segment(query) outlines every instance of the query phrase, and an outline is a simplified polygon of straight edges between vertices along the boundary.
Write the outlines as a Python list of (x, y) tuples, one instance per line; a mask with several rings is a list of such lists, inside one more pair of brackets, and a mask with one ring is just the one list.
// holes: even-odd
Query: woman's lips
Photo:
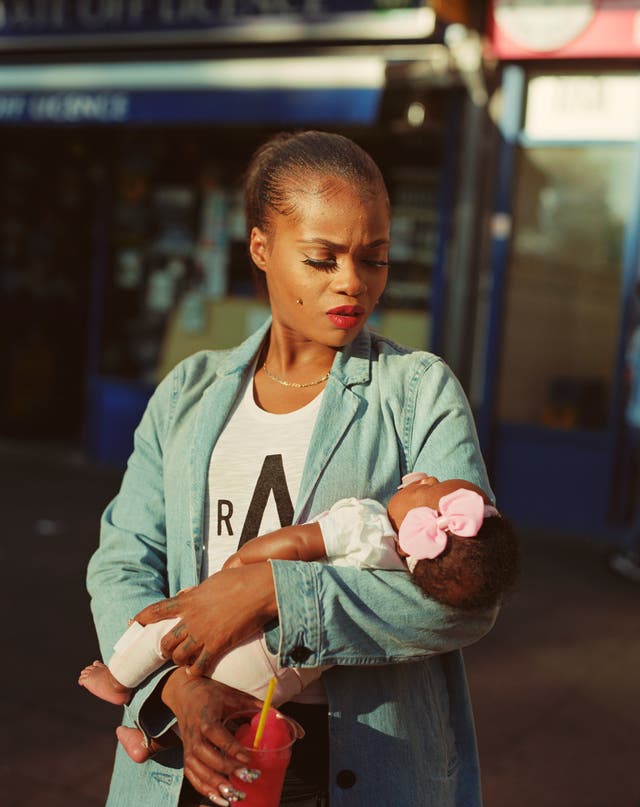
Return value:
[(364, 308), (360, 306), (340, 306), (326, 312), (329, 319), (333, 325), (341, 329), (347, 330), (359, 325), (364, 314)]

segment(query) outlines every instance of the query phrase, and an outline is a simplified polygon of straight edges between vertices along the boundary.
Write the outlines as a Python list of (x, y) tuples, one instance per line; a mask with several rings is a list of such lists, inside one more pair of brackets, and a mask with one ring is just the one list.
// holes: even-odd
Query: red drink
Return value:
[(291, 748), (295, 740), (304, 736), (304, 731), (296, 722), (273, 709), (269, 709), (259, 749), (253, 747), (260, 713), (250, 711), (231, 715), (225, 722), (226, 727), (249, 751), (251, 759), (247, 766), (261, 771), (261, 775), (254, 783), (245, 783), (233, 776), (229, 777), (231, 783), (236, 789), (246, 793), (246, 798), (242, 802), (243, 807), (278, 807), (282, 791), (285, 773), (291, 757)]

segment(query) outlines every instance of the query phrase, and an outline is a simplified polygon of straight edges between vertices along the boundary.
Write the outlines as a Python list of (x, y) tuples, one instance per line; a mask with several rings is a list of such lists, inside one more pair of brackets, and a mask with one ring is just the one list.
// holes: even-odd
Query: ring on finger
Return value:
[(251, 769), (246, 767), (242, 767), (234, 770), (233, 775), (240, 780), (245, 783), (250, 784), (256, 781), (261, 775), (261, 771), (256, 769)]
[(246, 798), (246, 793), (242, 791), (237, 790), (229, 784), (224, 783), (220, 785), (219, 784), (218, 789), (223, 796), (230, 802), (236, 802), (245, 798)]

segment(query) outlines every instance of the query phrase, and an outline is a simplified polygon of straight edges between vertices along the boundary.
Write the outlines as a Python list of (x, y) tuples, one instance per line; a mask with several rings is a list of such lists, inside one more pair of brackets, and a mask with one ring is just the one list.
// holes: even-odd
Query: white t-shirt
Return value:
[(322, 392), (301, 409), (285, 414), (273, 414), (260, 409), (255, 402), (251, 376), (213, 450), (209, 465), (205, 519), (206, 545), (201, 580), (220, 569), (225, 560), (246, 540), (291, 524), (308, 448), (322, 398)]

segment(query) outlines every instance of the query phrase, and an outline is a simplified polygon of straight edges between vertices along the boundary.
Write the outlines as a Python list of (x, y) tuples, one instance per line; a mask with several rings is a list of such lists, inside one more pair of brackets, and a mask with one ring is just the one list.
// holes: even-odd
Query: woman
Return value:
[[(441, 478), (463, 478), (486, 490), (488, 485), (468, 404), (455, 378), (439, 358), (421, 351), (408, 351), (368, 331), (365, 324), (384, 289), (388, 272), (390, 205), (381, 173), (369, 156), (349, 139), (328, 133), (308, 132), (274, 137), (253, 156), (244, 186), (251, 261), (265, 277), (273, 319), (235, 350), (201, 352), (181, 363), (159, 386), (136, 433), (135, 448), (118, 495), (104, 513), (100, 547), (90, 562), (88, 584), (103, 654), (107, 657), (128, 620), (144, 607), (204, 580), (203, 585), (141, 612), (142, 622), (179, 614), (182, 620), (162, 645), (177, 664), (194, 663), (194, 673), (208, 670), (217, 656), (266, 625), (269, 647), (288, 666), (334, 665), (306, 702), (290, 707), (308, 731), (282, 798), (297, 804), (320, 804), (327, 790), (330, 805), (407, 804), (472, 807), (481, 801), (472, 715), (459, 648), (480, 638), (493, 625), (495, 611), (459, 612), (426, 599), (404, 574), (286, 561), (256, 564), (211, 575), (246, 539), (325, 510), (345, 494), (388, 501), (406, 472), (423, 471)], [(181, 755), (168, 752), (138, 767), (118, 752), (108, 804), (203, 804), (190, 787), (217, 804), (235, 800), (226, 775), (244, 764), (240, 751), (220, 724), (222, 716), (247, 702), (247, 695), (170, 667), (153, 676), (126, 708), (125, 722), (156, 738), (177, 720), (184, 747), (184, 787)]]

